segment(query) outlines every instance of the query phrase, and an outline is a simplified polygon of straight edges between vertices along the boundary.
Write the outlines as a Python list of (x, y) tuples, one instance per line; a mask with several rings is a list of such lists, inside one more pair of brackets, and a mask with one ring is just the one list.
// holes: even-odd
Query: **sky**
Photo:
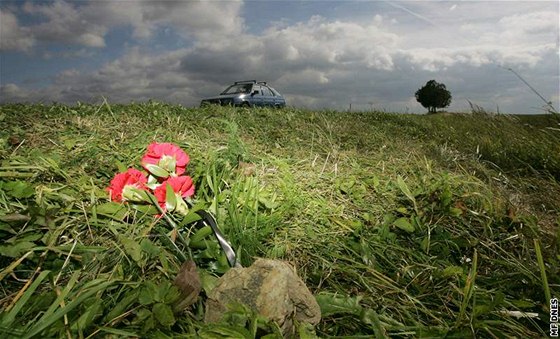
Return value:
[[(218, 94), (234, 81), (254, 79), (267, 82), (285, 96), (289, 106), (312, 109), (358, 110), (381, 110), (391, 112), (426, 113), (413, 94), (430, 80), (445, 84), (453, 98), (447, 112), (469, 112), (469, 101), (491, 112), (531, 114), (543, 113), (544, 102), (549, 100), (557, 111), (560, 105), (559, 46), (559, 1), (273, 1), (67, 0), (42, 1), (0, 0), (0, 103), (13, 102), (65, 103), (90, 102), (130, 103), (154, 100), (197, 107), (202, 98)], [(523, 82), (517, 75), (530, 85), (539, 95)]]

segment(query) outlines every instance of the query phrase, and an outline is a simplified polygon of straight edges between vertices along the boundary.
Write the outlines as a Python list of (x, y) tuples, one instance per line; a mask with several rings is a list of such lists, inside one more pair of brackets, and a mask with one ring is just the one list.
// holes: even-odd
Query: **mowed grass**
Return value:
[[(236, 308), (222, 324), (206, 325), (203, 321), (205, 297), (226, 267), (216, 243), (192, 227), (192, 220), (173, 219), (186, 239), (171, 241), (172, 225), (133, 208), (110, 205), (105, 188), (115, 173), (137, 165), (147, 146), (152, 141), (177, 143), (191, 156), (188, 172), (196, 183), (195, 205), (214, 213), (220, 226), (247, 267), (258, 257), (283, 259), (293, 264), (319, 302), (324, 317), (314, 329), (302, 325), (297, 328), (302, 337), (436, 337), (523, 338), (548, 336), (549, 298), (560, 296), (560, 121), (557, 116), (524, 117), (459, 114), (421, 116), (372, 112), (354, 113), (327, 111), (316, 112), (293, 109), (255, 110), (214, 107), (196, 109), (151, 102), (126, 105), (0, 105), (0, 310), (1, 337), (64, 337), (68, 338), (119, 337), (255, 337), (278, 334), (276, 327), (245, 308)], [(171, 284), (183, 260), (192, 254), (200, 269), (205, 289), (196, 304), (185, 314), (172, 310), (179, 294)]]

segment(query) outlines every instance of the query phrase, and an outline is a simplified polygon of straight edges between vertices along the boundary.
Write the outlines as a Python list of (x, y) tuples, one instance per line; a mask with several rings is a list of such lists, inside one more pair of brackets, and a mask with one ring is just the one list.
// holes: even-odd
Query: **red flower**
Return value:
[[(170, 143), (153, 143), (148, 146), (147, 152), (142, 159), (141, 163), (144, 168), (149, 171), (146, 165), (151, 164), (156, 165), (168, 171), (173, 172), (178, 176), (184, 173), (186, 167), (189, 162), (189, 157), (181, 148), (174, 144)], [(171, 160), (175, 160), (175, 167), (170, 169), (169, 164)]]
[(193, 196), (195, 188), (192, 181), (192, 178), (188, 176), (181, 176), (179, 177), (170, 177), (154, 190), (154, 195), (157, 199), (159, 204), (165, 212), (166, 208), (166, 203), (167, 185), (168, 183), (176, 194), (183, 198)]
[(106, 190), (109, 192), (111, 200), (117, 202), (121, 202), (127, 200), (126, 197), (123, 197), (123, 191), (128, 187), (133, 187), (142, 190), (146, 190), (145, 184), (147, 183), (147, 179), (144, 173), (136, 169), (130, 168), (125, 172), (117, 174), (111, 181), (109, 186)]

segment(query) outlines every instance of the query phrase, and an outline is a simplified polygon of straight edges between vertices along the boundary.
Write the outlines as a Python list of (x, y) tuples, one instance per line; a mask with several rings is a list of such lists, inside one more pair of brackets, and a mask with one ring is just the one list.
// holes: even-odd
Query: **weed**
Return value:
[[(324, 317), (314, 330), (302, 325), (299, 330), (302, 336), (411, 337), (534, 337), (546, 335), (546, 298), (559, 295), (559, 237), (560, 149), (556, 122), (545, 117), (517, 117), (484, 114), (415, 116), (380, 113), (311, 112), (288, 108), (281, 110), (210, 107), (194, 109), (154, 102), (115, 106), (105, 101), (102, 105), (0, 105), (0, 283), (0, 334), (27, 337), (161, 336), (190, 337), (278, 335), (278, 327), (240, 305), (219, 325), (203, 324), (205, 296), (229, 266), (208, 229), (195, 228), (197, 208), (213, 212), (220, 227), (246, 267), (258, 256), (289, 260), (317, 297)], [(175, 142), (191, 155), (189, 170), (197, 188), (192, 212), (183, 219), (154, 220), (147, 211), (110, 202), (104, 189), (115, 173), (137, 163), (148, 142)], [(173, 310), (179, 294), (172, 282), (183, 260), (192, 257), (200, 268), (203, 294), (185, 314)]]

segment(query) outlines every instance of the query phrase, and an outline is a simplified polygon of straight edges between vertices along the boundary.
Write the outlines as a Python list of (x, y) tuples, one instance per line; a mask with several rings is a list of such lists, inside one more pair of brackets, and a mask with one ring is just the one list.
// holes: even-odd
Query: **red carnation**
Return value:
[(121, 202), (127, 200), (131, 200), (123, 196), (123, 192), (126, 188), (130, 188), (130, 187), (142, 190), (146, 190), (146, 186), (147, 180), (145, 174), (138, 170), (131, 168), (125, 172), (117, 174), (111, 181), (109, 187), (106, 189), (109, 193), (112, 201), (117, 202)]
[[(150, 171), (147, 165), (152, 164), (160, 167), (169, 172), (173, 172), (178, 176), (184, 173), (186, 167), (189, 162), (189, 157), (181, 148), (174, 144), (170, 143), (153, 143), (148, 146), (147, 152), (144, 156), (141, 161), (142, 166), (147, 170)], [(174, 162), (174, 166), (169, 166)]]
[(167, 184), (169, 184), (175, 193), (179, 196), (183, 198), (193, 196), (195, 188), (193, 184), (192, 178), (188, 176), (181, 176), (179, 177), (170, 177), (154, 190), (154, 195), (157, 199), (159, 204), (165, 212), (166, 208), (166, 204)]

